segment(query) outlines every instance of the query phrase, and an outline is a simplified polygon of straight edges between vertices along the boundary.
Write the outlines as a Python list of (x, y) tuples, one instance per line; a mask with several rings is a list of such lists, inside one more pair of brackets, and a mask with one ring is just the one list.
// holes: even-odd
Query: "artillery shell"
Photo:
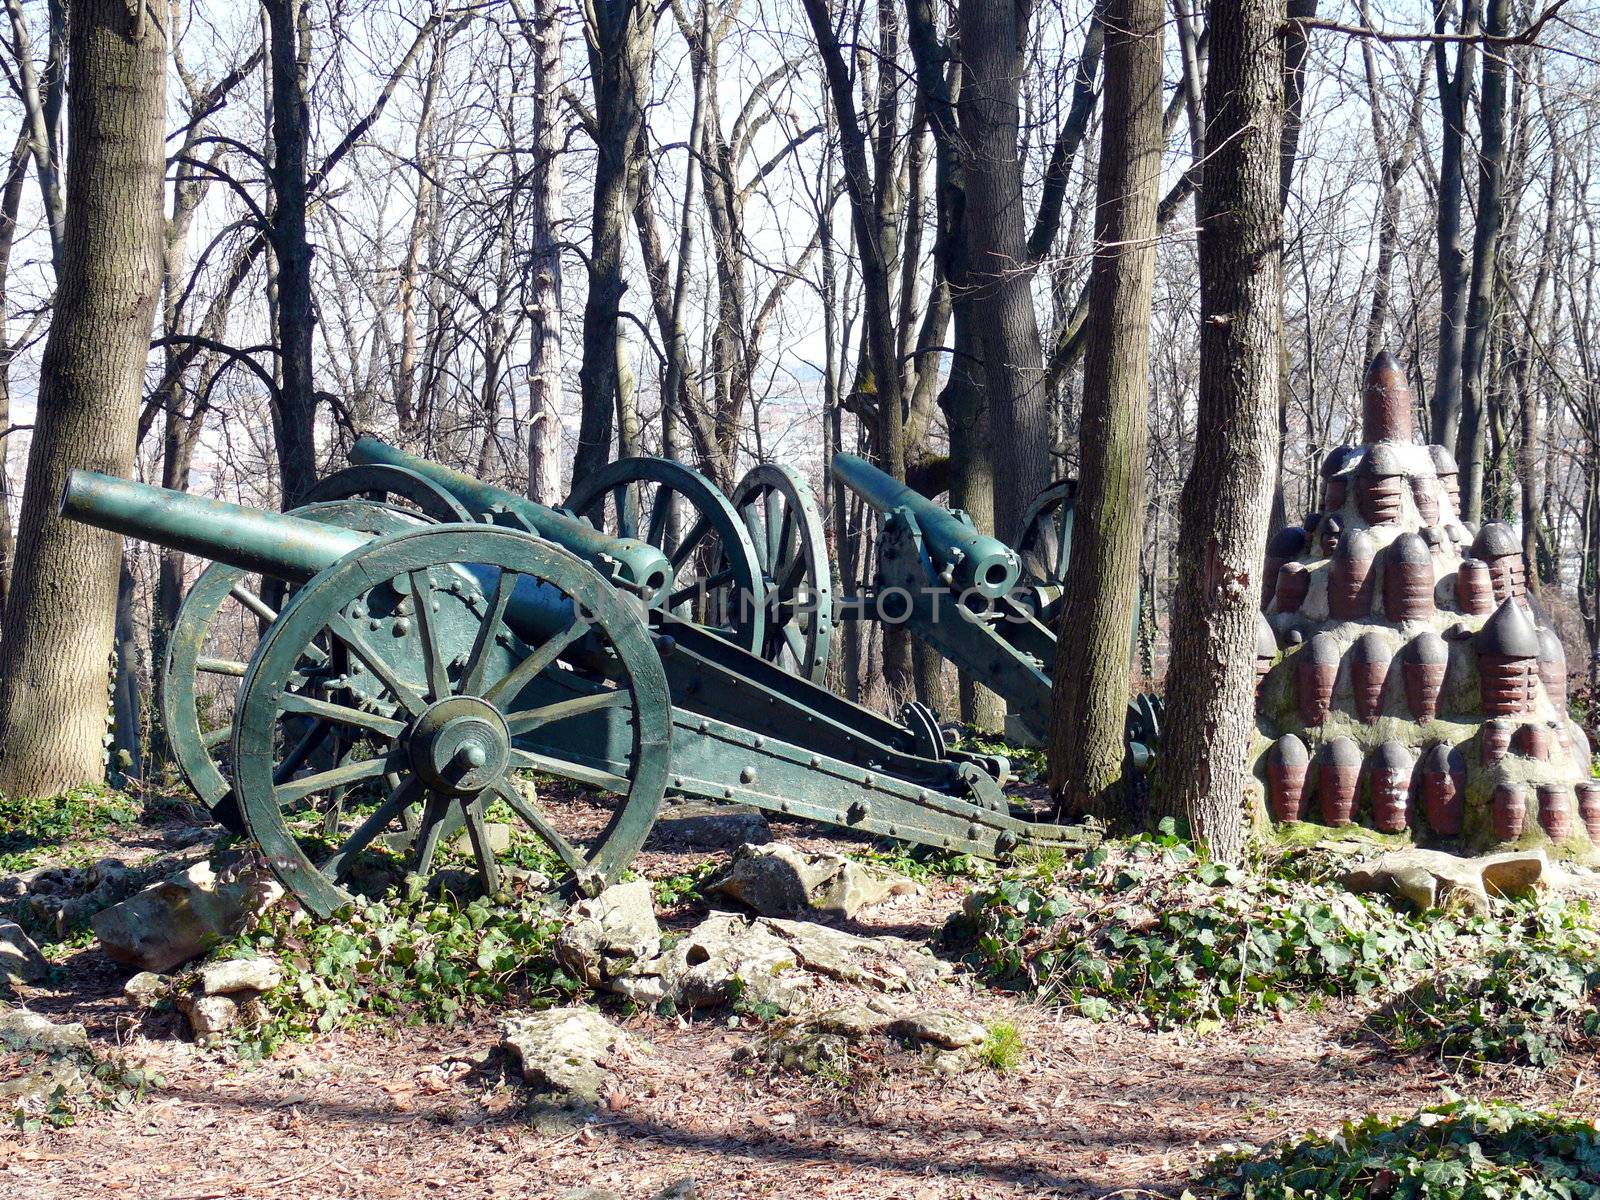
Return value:
[(1305, 599), (1309, 589), (1310, 579), (1309, 571), (1302, 563), (1290, 562), (1283, 565), (1278, 572), (1274, 592), (1274, 603), (1278, 612), (1285, 613), (1298, 611)]
[(1262, 607), (1263, 611), (1269, 608), (1273, 600), (1279, 572), (1285, 563), (1295, 560), (1303, 553), (1309, 541), (1307, 530), (1298, 526), (1286, 526), (1269, 540), (1264, 561)]
[(1374, 828), (1383, 833), (1399, 833), (1408, 827), (1408, 812), (1413, 763), (1409, 754), (1399, 742), (1390, 739), (1380, 745), (1368, 761)]
[(1571, 791), (1563, 784), (1541, 784), (1537, 789), (1539, 808), (1539, 824), (1552, 840), (1561, 841), (1573, 834)]
[(1349, 481), (1347, 476), (1340, 476), (1327, 481), (1323, 490), (1323, 508), (1330, 511), (1342, 509), (1348, 497), (1348, 485)]
[(1369, 446), (1357, 473), (1357, 507), (1363, 518), (1372, 526), (1399, 520), (1402, 514), (1402, 492), (1406, 485), (1403, 469), (1394, 447), (1386, 443), (1380, 442)]
[(1293, 734), (1286, 734), (1275, 742), (1267, 754), (1267, 776), (1270, 805), (1273, 818), (1281, 823), (1300, 820), (1302, 816), (1305, 787), (1310, 761), (1309, 753), (1303, 741)]
[(1435, 526), (1440, 518), (1440, 508), (1438, 496), (1439, 486), (1437, 479), (1422, 476), (1413, 476), (1410, 480), (1412, 496), (1422, 522), (1424, 526)]
[(1295, 682), (1298, 713), (1306, 726), (1321, 726), (1329, 713), (1339, 665), (1339, 650), (1336, 642), (1326, 633), (1319, 633), (1295, 654)]
[(1384, 583), (1384, 609), (1389, 620), (1396, 623), (1427, 618), (1435, 612), (1434, 568), (1432, 555), (1426, 543), (1419, 535), (1407, 532), (1398, 536), (1385, 552)]
[(1274, 630), (1263, 614), (1258, 619), (1258, 630), (1255, 659), (1256, 693), (1259, 698), (1261, 689), (1275, 661), (1278, 649)]
[(1349, 825), (1353, 817), (1362, 764), (1361, 753), (1355, 742), (1345, 736), (1332, 739), (1323, 749), (1318, 760), (1317, 792), (1323, 824), (1336, 827)]
[(1450, 451), (1442, 445), (1429, 445), (1428, 450), (1432, 459), (1443, 497), (1450, 502), (1450, 517), (1458, 517), (1460, 510), (1459, 477), (1458, 466)]
[(1551, 738), (1549, 729), (1545, 724), (1529, 722), (1518, 726), (1512, 738), (1512, 750), (1517, 754), (1540, 761), (1549, 761)]
[(1324, 519), (1315, 514), (1306, 517), (1307, 528), (1319, 530), (1320, 540), (1319, 544), (1323, 557), (1331, 558), (1336, 555), (1342, 543), (1345, 526), (1344, 520), (1335, 511)]
[(1329, 615), (1335, 619), (1356, 620), (1369, 616), (1372, 606), (1374, 575), (1373, 566), (1377, 551), (1374, 539), (1365, 530), (1353, 530), (1342, 538), (1333, 557), (1329, 571), (1328, 592)]
[(1539, 648), (1536, 630), (1519, 603), (1509, 600), (1502, 604), (1474, 638), (1480, 677), (1480, 697), (1485, 712), (1494, 716), (1509, 716), (1532, 712), (1536, 698), (1536, 665)]
[(1402, 366), (1392, 353), (1385, 350), (1378, 353), (1369, 365), (1365, 375), (1363, 390), (1363, 427), (1365, 440), (1369, 442), (1391, 441), (1410, 442), (1413, 436), (1413, 398)]
[(1576, 786), (1579, 815), (1591, 841), (1600, 844), (1600, 781), (1586, 780)]
[(1375, 632), (1368, 632), (1357, 639), (1351, 651), (1351, 682), (1356, 713), (1359, 719), (1368, 724), (1374, 724), (1382, 713), (1385, 684), (1391, 661), (1391, 654), (1383, 638)]
[(1538, 664), (1538, 673), (1544, 685), (1547, 697), (1558, 712), (1565, 712), (1568, 704), (1568, 681), (1566, 655), (1562, 642), (1553, 629), (1546, 627), (1538, 630), (1539, 645)]
[(1511, 782), (1502, 782), (1494, 789), (1491, 807), (1492, 824), (1495, 837), (1502, 842), (1514, 841), (1521, 836), (1526, 823), (1526, 796), (1522, 786)]
[(1495, 606), (1493, 585), (1488, 565), (1480, 559), (1463, 558), (1456, 572), (1456, 605), (1462, 613), (1472, 615), (1484, 615), (1492, 612)]
[(1480, 765), (1486, 768), (1492, 767), (1501, 761), (1508, 752), (1515, 728), (1514, 722), (1503, 718), (1497, 718), (1484, 722), (1479, 731)]
[(1510, 527), (1500, 522), (1486, 522), (1472, 542), (1472, 556), (1485, 562), (1488, 567), (1496, 604), (1503, 604), (1506, 600), (1526, 596), (1526, 583), (1524, 563), (1520, 544)]
[(1421, 785), (1424, 813), (1428, 824), (1435, 834), (1448, 837), (1461, 833), (1465, 808), (1466, 776), (1465, 762), (1460, 752), (1447, 744), (1441, 743), (1432, 748), (1423, 758)]
[(1439, 635), (1430, 630), (1424, 630), (1408, 643), (1402, 653), (1402, 676), (1407, 706), (1413, 717), (1419, 721), (1431, 721), (1437, 716), (1439, 699), (1447, 672), (1449, 658), (1447, 645)]

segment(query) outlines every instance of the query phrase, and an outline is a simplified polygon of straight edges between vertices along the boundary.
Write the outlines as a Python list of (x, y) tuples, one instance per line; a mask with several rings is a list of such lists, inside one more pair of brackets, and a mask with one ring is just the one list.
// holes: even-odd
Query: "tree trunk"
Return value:
[(564, 497), (561, 469), (562, 348), (562, 251), (555, 230), (561, 218), (560, 132), (558, 117), (562, 79), (560, 54), (561, 35), (558, 0), (533, 0), (532, 29), (534, 64), (531, 112), (536, 153), (532, 174), (527, 229), (528, 265), (529, 351), (529, 449), (528, 496), (541, 504), (559, 505)]
[(112, 749), (111, 776), (118, 786), (141, 780), (143, 776), (142, 722), (140, 697), (144, 694), (135, 612), (135, 581), (126, 552), (122, 557), (114, 618), (115, 676), (112, 698)]
[(83, 0), (74, 7), (70, 36), (68, 200), (56, 304), (42, 363), (37, 417), (22, 504), (11, 593), (0, 638), (0, 793), (17, 797), (49, 794), (103, 779), (107, 684), (121, 553), (118, 536), (59, 518), (56, 508), (69, 470), (82, 467), (126, 476), (132, 472), (141, 383), (161, 276), (161, 250), (167, 49), (164, 7), (144, 6), (136, 17), (121, 0)]
[(1008, 484), (995, 492), (996, 535), (1011, 545), (1020, 543), (1026, 506), (1049, 484), (1049, 410), (1040, 339), (1032, 293), (1021, 171), (1018, 155), (1019, 86), (1024, 70), (1027, 6), (999, 0), (961, 0), (959, 21), (964, 78), (958, 103), (962, 139), (967, 149), (965, 226), (968, 282), (975, 295), (996, 471)]
[[(1461, 376), (1467, 301), (1467, 260), (1461, 241), (1462, 207), (1465, 173), (1465, 129), (1476, 59), (1475, 42), (1466, 39), (1458, 44), (1455, 73), (1448, 70), (1448, 42), (1436, 42), (1433, 49), (1442, 123), (1436, 221), (1441, 303), (1437, 361), (1431, 409), (1431, 443), (1455, 447), (1461, 415)], [(1477, 32), (1479, 0), (1464, 0), (1459, 32), (1464, 35)], [(1452, 0), (1434, 0), (1435, 28), (1440, 35), (1448, 32)]]
[[(1461, 519), (1469, 523), (1484, 520), (1485, 428), (1487, 381), (1486, 362), (1494, 303), (1496, 253), (1500, 231), (1506, 157), (1507, 66), (1503, 51), (1486, 55), (1482, 79), (1478, 198), (1472, 257), (1472, 271), (1462, 355), (1461, 414), (1456, 451), (1460, 471)], [(1509, 0), (1489, 0), (1486, 34), (1503, 37), (1509, 23)]]
[(8, 306), (10, 270), (26, 176), (30, 140), (26, 129), (20, 131), (9, 160), (4, 183), (0, 188), (0, 620), (3, 616), (14, 556), (14, 539), (9, 462), (9, 430), (12, 424), (10, 368), (16, 349), (4, 324)]
[(311, 272), (312, 254), (307, 232), (309, 115), (306, 93), (310, 51), (309, 13), (304, 0), (261, 0), (268, 16), (273, 146), (270, 173), (274, 198), (273, 218), (269, 236), (277, 266), (276, 338), (280, 356), (280, 393), (275, 413), (283, 508), (296, 507), (317, 478), (313, 360), (314, 309)]
[(1206, 92), (1208, 163), (1199, 199), (1201, 314), (1200, 373), (1194, 462), (1182, 493), (1178, 559), (1182, 564), (1173, 604), (1167, 723), (1155, 783), (1157, 811), (1187, 819), (1192, 832), (1219, 860), (1238, 861), (1247, 839), (1244, 802), (1255, 728), (1254, 663), (1263, 559), (1276, 454), (1278, 374), (1282, 339), (1279, 156), (1283, 101), (1282, 0), (1215, 0), (1211, 9), (1210, 66)]
[(1145, 507), (1151, 306), (1155, 271), (1156, 212), (1163, 146), (1162, 121), (1163, 6), (1160, 0), (1111, 0), (1106, 9), (1104, 115), (1098, 174), (1081, 426), (1081, 464), (1063, 612), (1069, 614), (1058, 634), (1052, 714), (1051, 788), (1059, 813), (1120, 817), (1123, 739)]
[(583, 315), (582, 354), (579, 372), (582, 407), (573, 478), (587, 477), (609, 460), (617, 401), (617, 339), (624, 280), (624, 242), (628, 215), (631, 209), (629, 159), (633, 155), (644, 116), (645, 95), (649, 85), (654, 16), (653, 6), (643, 0), (597, 0), (586, 8), (586, 34), (595, 100), (593, 136), (596, 144), (587, 296)]

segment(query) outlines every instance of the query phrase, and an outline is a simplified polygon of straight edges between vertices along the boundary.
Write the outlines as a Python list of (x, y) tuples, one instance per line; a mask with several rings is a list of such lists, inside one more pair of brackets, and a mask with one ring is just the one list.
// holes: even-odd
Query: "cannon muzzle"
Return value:
[(442, 487), (476, 515), (504, 513), (588, 562), (615, 584), (640, 596), (649, 605), (667, 596), (674, 572), (666, 555), (658, 548), (638, 539), (610, 537), (578, 519), (438, 463), (409, 454), (372, 436), (360, 437), (350, 451), (351, 462), (361, 465), (385, 465), (406, 468)]
[(61, 514), (81, 522), (289, 582), (303, 582), (371, 539), (367, 534), (286, 515), (276, 514), (144, 484), (96, 472), (75, 469), (69, 476), (60, 501)]
[(998, 539), (979, 533), (961, 517), (935, 503), (857, 456), (837, 453), (832, 459), (832, 474), (886, 517), (898, 509), (904, 511), (920, 530), (924, 546), (941, 580), (949, 587), (974, 590), (991, 600), (1007, 594), (1015, 585), (1022, 569), (1018, 555)]

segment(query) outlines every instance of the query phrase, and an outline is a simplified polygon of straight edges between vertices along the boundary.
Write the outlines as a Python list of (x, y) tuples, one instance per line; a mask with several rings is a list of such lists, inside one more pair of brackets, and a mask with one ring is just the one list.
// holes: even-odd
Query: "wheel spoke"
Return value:
[(483, 695), (484, 701), (499, 706), (502, 700), (509, 702), (531, 681), (554, 663), (559, 655), (588, 633), (588, 622), (576, 618), (573, 623), (564, 630), (550, 638), (515, 666)]
[(326, 721), (318, 718), (302, 735), (273, 771), (274, 786), (284, 783), (303, 765), (321, 744), (326, 737), (330, 727)]
[(442, 834), (450, 803), (449, 798), (430, 793), (426, 801), (415, 845), (413, 872), (424, 878), (429, 874)]
[(671, 555), (669, 561), (674, 571), (678, 570), (690, 557), (711, 529), (709, 521), (705, 516), (701, 516), (695, 523)]
[(232, 737), (232, 725), (228, 724), (203, 735), (201, 741), (202, 746), (207, 750), (211, 750), (227, 742)]
[(653, 498), (650, 519), (644, 539), (648, 544), (658, 547), (664, 545), (664, 538), (672, 512), (674, 492), (664, 487), (658, 487)]
[(520, 576), (502, 568), (498, 577), (488, 611), (480, 624), (469, 659), (467, 672), (462, 681), (461, 692), (465, 695), (480, 695), (488, 653), (496, 632), (503, 623), (504, 617)]
[(469, 839), (474, 851), (485, 893), (492, 896), (499, 891), (499, 868), (484, 824), (481, 797), (476, 797), (463, 807)]
[(195, 661), (195, 669), (199, 672), (242, 678), (247, 668), (247, 664), (240, 661), (201, 657)]
[(632, 538), (637, 536), (638, 519), (637, 508), (637, 497), (635, 491), (625, 484), (616, 488), (613, 493), (617, 516), (619, 537)]
[[(786, 504), (782, 506), (782, 513), (776, 538), (771, 540), (769, 550), (768, 567), (775, 572), (776, 566), (788, 559), (792, 548), (795, 533), (794, 510)], [(769, 525), (769, 538), (771, 538), (771, 529)]]
[(390, 737), (396, 737), (405, 730), (405, 723), (394, 719), (299, 693), (286, 693), (281, 700), (279, 706), (282, 712), (309, 715), (344, 725), (353, 726)]
[(579, 851), (551, 825), (543, 813), (523, 795), (513, 781), (503, 780), (493, 789), (508, 806), (541, 837), (562, 862), (575, 872), (583, 871), (588, 864)]
[(432, 607), (433, 586), (427, 569), (410, 572), (412, 600), (415, 611), (415, 628), (431, 698), (435, 701), (442, 700), (452, 693), (445, 664), (439, 645)]
[(571, 761), (513, 747), (510, 753), (510, 761), (515, 768), (537, 771), (556, 776), (586, 786), (625, 795), (631, 785), (626, 777)]
[(507, 714), (505, 720), (512, 736), (523, 734), (550, 723), (615, 707), (624, 707), (632, 701), (630, 693), (621, 688), (604, 690), (535, 708)]
[(806, 657), (806, 649), (804, 636), (795, 623), (791, 622), (782, 626), (782, 639), (793, 656), (797, 665), (805, 663)]
[(797, 548), (794, 555), (774, 577), (774, 588), (781, 597), (792, 596), (807, 574), (807, 560), (802, 548)]
[(403, 765), (395, 763), (395, 756), (390, 755), (342, 765), (283, 783), (275, 788), (275, 797), (281, 809), (306, 797), (333, 787), (345, 786), (368, 779), (379, 777)]
[(319, 869), (331, 879), (338, 879), (348, 860), (361, 852), (415, 800), (420, 787), (414, 776), (408, 776), (372, 813), (368, 815), (338, 850), (320, 865)]
[(342, 614), (335, 614), (326, 626), (332, 634), (346, 645), (413, 716), (420, 716), (429, 706), (410, 686), (401, 681), (388, 664), (365, 640)]
[(240, 582), (233, 585), (230, 589), (230, 594), (257, 617), (269, 624), (276, 621), (278, 614), (256, 594), (247, 588)]

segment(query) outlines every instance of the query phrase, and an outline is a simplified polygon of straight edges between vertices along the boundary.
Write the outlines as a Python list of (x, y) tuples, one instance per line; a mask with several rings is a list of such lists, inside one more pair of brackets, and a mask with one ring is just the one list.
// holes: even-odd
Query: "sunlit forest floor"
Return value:
[[(187, 1041), (175, 1012), (141, 1012), (121, 991), (128, 973), (83, 938), (52, 953), (63, 969), (49, 986), (18, 989), (28, 1006), (57, 1020), (82, 1021), (102, 1054), (141, 1061), (162, 1079), (143, 1099), (123, 1107), (88, 1108), (66, 1126), (0, 1135), (0, 1165), (13, 1196), (70, 1197), (111, 1194), (186, 1200), (239, 1197), (565, 1196), (575, 1188), (602, 1188), (642, 1200), (689, 1176), (702, 1197), (785, 1196), (875, 1198), (1178, 1195), (1193, 1170), (1216, 1154), (1372, 1113), (1400, 1114), (1462, 1094), (1508, 1098), (1591, 1118), (1600, 1115), (1591, 1062), (1579, 1061), (1539, 1075), (1505, 1068), (1475, 1078), (1456, 1076), (1428, 1058), (1396, 1057), (1358, 1033), (1364, 1009), (1341, 1000), (1224, 1024), (1211, 1032), (1159, 1031), (1132, 1020), (1091, 1021), (959, 974), (933, 1001), (990, 1027), (1009, 1023), (1021, 1037), (1015, 1062), (944, 1075), (893, 1043), (864, 1050), (848, 1080), (773, 1070), (748, 1056), (761, 1034), (760, 1018), (724, 1012), (687, 1018), (610, 1012), (638, 1042), (611, 1064), (614, 1082), (588, 1117), (541, 1110), (496, 1047), (495, 1011), (479, 1008), (455, 1024), (367, 1023), (285, 1046), (259, 1063)], [(940, 928), (973, 887), (972, 880), (934, 877), (923, 895), (893, 899), (841, 927), (937, 944)], [(158, 826), (130, 823), (76, 854), (136, 856), (198, 836), (195, 827), (175, 817)], [(635, 866), (646, 878), (665, 879), (725, 853), (651, 844)], [(810, 825), (773, 822), (773, 838), (812, 850), (846, 846)]]

